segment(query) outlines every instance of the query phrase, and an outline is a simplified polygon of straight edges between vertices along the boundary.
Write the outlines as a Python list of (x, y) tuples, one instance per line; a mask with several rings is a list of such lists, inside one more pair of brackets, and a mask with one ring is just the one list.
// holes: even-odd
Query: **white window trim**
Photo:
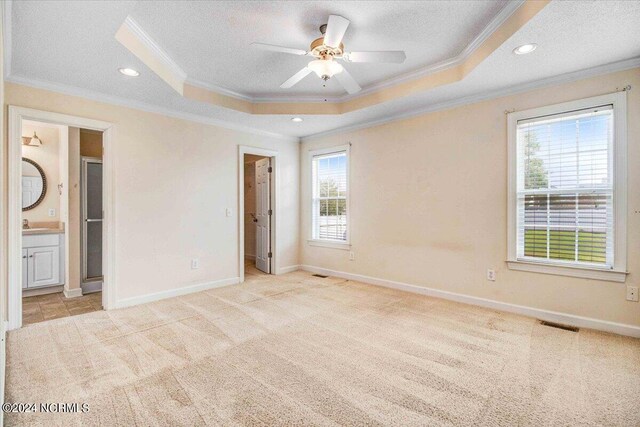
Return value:
[[(321, 247), (345, 250), (351, 249), (350, 238), (351, 234), (350, 211), (350, 190), (351, 186), (350, 167), (350, 145), (335, 146), (314, 150), (308, 151), (308, 163), (310, 170), (308, 184), (308, 188), (310, 192), (310, 219), (309, 236), (307, 243), (311, 246)], [(313, 158), (316, 156), (340, 152), (346, 152), (347, 160), (346, 164), (347, 184), (346, 198), (347, 224), (346, 241), (339, 241), (327, 239), (313, 239), (313, 229), (314, 225), (313, 220), (313, 201), (314, 197), (313, 190)]]
[[(626, 281), (627, 253), (627, 96), (625, 91), (614, 93), (548, 106), (510, 113), (507, 115), (508, 136), (508, 255), (507, 264), (510, 269), (515, 270), (609, 281), (622, 282)], [(614, 217), (614, 264), (612, 269), (605, 268), (571, 265), (566, 266), (546, 261), (523, 261), (517, 259), (517, 234), (516, 230), (517, 200), (516, 194), (517, 186), (517, 135), (516, 128), (518, 120), (590, 108), (601, 105), (613, 105), (614, 123), (613, 161), (614, 183), (613, 195)]]

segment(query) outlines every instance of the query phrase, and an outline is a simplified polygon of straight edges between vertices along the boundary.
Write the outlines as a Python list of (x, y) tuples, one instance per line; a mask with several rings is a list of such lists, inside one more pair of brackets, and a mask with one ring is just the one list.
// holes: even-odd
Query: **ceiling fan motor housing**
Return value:
[(326, 46), (324, 43), (324, 37), (319, 37), (321, 38), (316, 39), (311, 43), (309, 51), (315, 57), (319, 59), (327, 59), (338, 58), (342, 56), (344, 51), (344, 44), (342, 43), (337, 47)]

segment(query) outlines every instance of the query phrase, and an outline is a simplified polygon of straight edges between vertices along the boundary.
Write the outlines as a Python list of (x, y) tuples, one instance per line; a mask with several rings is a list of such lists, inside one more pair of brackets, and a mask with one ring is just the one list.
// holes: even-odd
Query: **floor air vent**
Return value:
[(539, 320), (539, 323), (542, 325), (560, 329), (569, 331), (574, 332), (579, 332), (579, 328), (577, 327), (570, 326), (556, 323), (552, 322), (542, 321), (544, 320)]
[(311, 276), (322, 278), (326, 278), (329, 276), (325, 275), (318, 274), (314, 274)]

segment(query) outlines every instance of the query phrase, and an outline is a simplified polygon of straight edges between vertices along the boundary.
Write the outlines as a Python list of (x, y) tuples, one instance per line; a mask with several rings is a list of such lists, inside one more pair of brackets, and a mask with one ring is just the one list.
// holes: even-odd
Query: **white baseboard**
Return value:
[(55, 293), (59, 293), (64, 291), (64, 285), (56, 285), (58, 286), (45, 287), (41, 288), (23, 289), (22, 292), (22, 297), (28, 297), (48, 294)]
[(292, 266), (283, 267), (279, 268), (277, 273), (276, 274), (278, 275), (285, 274), (296, 271), (300, 269), (300, 266), (298, 265), (290, 265)]
[(640, 327), (636, 326), (574, 315), (508, 303), (477, 297), (426, 287), (356, 274), (338, 271), (307, 265), (300, 265), (300, 269), (314, 273), (327, 275), (405, 291), (433, 297), (494, 309), (567, 325), (598, 330), (628, 336), (640, 338)]
[(239, 283), (239, 277), (234, 277), (217, 281), (207, 282), (169, 290), (140, 296), (127, 298), (116, 301), (115, 308), (122, 308), (142, 304), (159, 300), (188, 294), (225, 286), (237, 284)]
[(63, 293), (66, 298), (70, 298), (79, 297), (83, 295), (82, 288), (68, 289), (64, 288)]
[(253, 254), (246, 254), (245, 252), (244, 258), (245, 256), (245, 260), (255, 260), (256, 258), (257, 257)]

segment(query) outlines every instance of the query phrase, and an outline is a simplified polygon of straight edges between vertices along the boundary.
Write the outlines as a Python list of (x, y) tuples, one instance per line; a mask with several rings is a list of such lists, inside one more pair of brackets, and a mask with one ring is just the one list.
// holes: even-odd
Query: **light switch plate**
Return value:
[(232, 210), (230, 208), (226, 208), (225, 213), (226, 211), (226, 216), (228, 217), (232, 216)]
[(48, 211), (48, 216), (51, 217), (55, 217), (56, 213), (56, 212), (55, 208), (50, 208)]
[(191, 262), (191, 269), (198, 269), (199, 267), (199, 259), (192, 259)]

